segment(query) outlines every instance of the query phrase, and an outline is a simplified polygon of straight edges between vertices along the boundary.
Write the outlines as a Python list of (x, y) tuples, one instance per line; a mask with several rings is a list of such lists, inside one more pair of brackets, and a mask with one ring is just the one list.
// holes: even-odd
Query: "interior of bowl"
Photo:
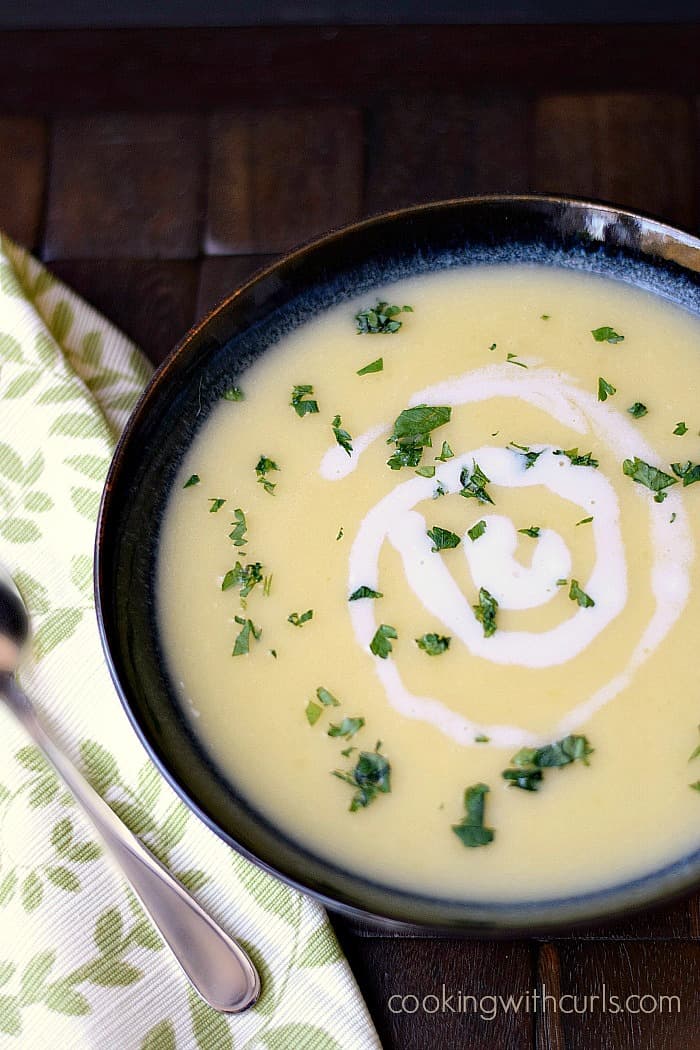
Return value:
[(493, 934), (550, 928), (598, 920), (687, 891), (700, 879), (700, 851), (641, 879), (573, 898), (501, 903), (421, 897), (353, 875), (314, 855), (258, 814), (206, 753), (176, 702), (155, 616), (155, 567), (164, 509), (177, 467), (213, 405), (253, 360), (314, 313), (403, 276), (447, 267), (522, 263), (571, 268), (607, 275), (647, 289), (689, 309), (700, 313), (700, 241), (648, 219), (600, 205), (542, 197), (474, 198), (420, 207), (369, 220), (296, 251), (246, 284), (188, 335), (152, 380), (121, 440), (110, 471), (100, 515), (96, 552), (96, 596), (103, 641), (114, 680), (132, 723), (156, 763), (187, 804), (226, 841), (288, 881), (314, 893), (331, 906), (398, 922)]

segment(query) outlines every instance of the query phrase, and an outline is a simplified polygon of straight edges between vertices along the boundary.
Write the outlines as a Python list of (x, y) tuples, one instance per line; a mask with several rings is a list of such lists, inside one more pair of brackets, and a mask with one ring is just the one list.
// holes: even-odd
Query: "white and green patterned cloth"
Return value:
[(7, 711), (0, 711), (0, 1048), (78, 1050), (371, 1050), (380, 1046), (363, 1001), (322, 908), (246, 862), (191, 816), (149, 761), (123, 713), (105, 665), (93, 609), (91, 555), (100, 492), (115, 441), (148, 376), (149, 366), (136, 348), (22, 250), (0, 234), (0, 560), (12, 574), (30, 610), (34, 626), (33, 647), (20, 678), (52, 733), (119, 815), (193, 892), (216, 919), (247, 946), (263, 977), (263, 995), (254, 1009), (235, 1018), (217, 1014), (197, 997), (128, 888), (103, 855), (79, 809)]

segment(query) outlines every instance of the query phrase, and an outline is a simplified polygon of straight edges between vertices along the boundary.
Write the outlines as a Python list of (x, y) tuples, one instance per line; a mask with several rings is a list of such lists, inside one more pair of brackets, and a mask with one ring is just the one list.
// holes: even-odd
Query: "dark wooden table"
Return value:
[[(700, 26), (382, 27), (0, 33), (0, 226), (28, 247), (139, 344), (154, 362), (160, 361), (192, 323), (266, 259), (317, 233), (367, 214), (410, 202), (481, 192), (548, 190), (609, 199), (697, 230), (700, 222)], [(692, 1050), (700, 1047), (697, 980), (700, 969), (700, 898), (634, 920), (562, 937), (502, 943), (398, 936), (335, 918), (334, 922), (387, 1050), (449, 1048), (585, 1050)], [(498, 1009), (492, 1021), (470, 1013), (393, 1014), (389, 996), (440, 994), (443, 983), (449, 994), (519, 996), (543, 985), (548, 994), (594, 994), (680, 995), (681, 1011), (561, 1013)]]

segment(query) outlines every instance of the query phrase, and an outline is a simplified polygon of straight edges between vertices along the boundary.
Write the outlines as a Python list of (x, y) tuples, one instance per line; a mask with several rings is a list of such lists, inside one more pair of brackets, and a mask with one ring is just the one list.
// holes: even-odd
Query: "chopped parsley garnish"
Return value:
[(432, 445), (431, 432), (451, 420), (451, 408), (447, 406), (435, 406), (419, 405), (403, 410), (396, 419), (391, 436), (387, 440), (387, 444), (396, 444), (396, 450), (387, 462), (391, 469), (399, 469), (403, 466), (418, 467), (424, 448)]
[(357, 371), (357, 376), (362, 376), (383, 371), (383, 358), (380, 357)]
[(336, 536), (336, 541), (338, 541), (343, 537), (344, 531), (343, 527), (341, 526), (338, 531), (337, 535)]
[(352, 601), (369, 598), (376, 599), (383, 597), (382, 592), (377, 591), (365, 585), (361, 585), (349, 596), (348, 601)]
[(444, 462), (454, 457), (454, 453), (447, 441), (443, 441), (442, 447), (440, 455), (436, 456), (435, 459), (439, 461)]
[(595, 601), (585, 592), (581, 589), (577, 580), (572, 578), (569, 591), (569, 598), (574, 601), (576, 601), (581, 608), (590, 608), (595, 606)]
[(418, 439), (422, 445), (427, 445), (429, 436), (431, 431), (449, 422), (451, 417), (451, 408), (447, 406), (430, 406), (423, 404), (403, 410), (395, 420), (392, 434), (386, 443), (396, 443), (411, 442)]
[(439, 635), (435, 633), (427, 633), (419, 638), (415, 639), (416, 643), (421, 650), (432, 656), (442, 654), (449, 648), (451, 637)]
[(524, 363), (518, 360), (517, 359), (517, 355), (513, 353), (507, 353), (507, 363), (511, 363), (518, 366), (524, 368), (529, 367)]
[(688, 430), (688, 428), (685, 421), (679, 421), (676, 425), (675, 429), (673, 430), (673, 434), (678, 436), (682, 436), (686, 434)]
[(482, 536), (485, 532), (487, 528), (487, 524), (483, 519), (479, 521), (467, 531), (467, 534), (473, 542)]
[(486, 784), (478, 783), (469, 787), (465, 791), (464, 799), (465, 815), (459, 823), (452, 825), (452, 829), (466, 847), (477, 847), (489, 844), (494, 839), (494, 830), (484, 825), (485, 796), (490, 790)]
[(391, 305), (382, 301), (377, 301), (375, 307), (362, 310), (355, 315), (355, 319), (357, 327), (357, 334), (395, 334), (401, 327), (403, 322), (396, 319), (401, 312), (413, 312), (412, 307), (407, 305), (401, 306)]
[(435, 499), (448, 494), (441, 481), (438, 481), (437, 485), (434, 491), (432, 499)]
[(583, 524), (587, 524), (593, 522), (594, 518), (593, 516), (589, 516), (582, 519), (576, 522), (576, 527), (577, 527)]
[(350, 771), (333, 770), (333, 775), (358, 789), (353, 796), (349, 809), (352, 812), (367, 806), (376, 798), (379, 793), (389, 793), (391, 789), (390, 782), (391, 768), (388, 759), (380, 753), (381, 744), (378, 740), (374, 752), (360, 752), (358, 760), (354, 768)]
[(568, 766), (576, 761), (582, 761), (584, 765), (589, 765), (588, 756), (594, 752), (586, 737), (579, 735), (569, 735), (561, 740), (538, 748), (522, 748), (511, 760), (515, 768), (507, 769), (502, 772), (502, 776), (512, 786), (531, 791), (537, 790), (543, 779), (542, 769)]
[(312, 385), (304, 384), (306, 385), (296, 385), (293, 387), (290, 404), (301, 419), (308, 414), (314, 414), (319, 412), (318, 404), (316, 400), (307, 397), (307, 395), (312, 395), (314, 392)]
[(237, 624), (241, 625), (241, 630), (236, 637), (232, 653), (233, 656), (242, 655), (247, 655), (249, 652), (251, 637), (258, 641), (262, 632), (262, 628), (256, 628), (251, 619), (246, 619), (236, 616), (234, 619)]
[(247, 529), (247, 525), (245, 515), (241, 508), (234, 509), (234, 522), (231, 523), (233, 527), (232, 532), (228, 535), (235, 547), (241, 547), (247, 543), (247, 539), (246, 535)]
[(474, 738), (474, 742), (479, 743), (486, 743), (490, 742), (490, 737), (484, 734), (479, 734)]
[(434, 477), (436, 469), (434, 465), (426, 465), (416, 469), (415, 473), (421, 477), (430, 478)]
[(288, 622), (297, 627), (301, 627), (313, 618), (313, 610), (310, 609), (301, 614), (294, 612), (288, 616)]
[(661, 503), (667, 496), (665, 489), (672, 485), (677, 483), (677, 479), (636, 457), (632, 460), (628, 459), (624, 460), (622, 469), (624, 474), (630, 477), (636, 482), (648, 488), (655, 493), (654, 500)]
[(276, 462), (261, 454), (255, 468), (258, 483), (262, 484), (266, 492), (274, 495), (275, 484), (270, 482), (265, 475), (272, 471), (279, 471), (279, 467)]
[(419, 464), (422, 457), (423, 447), (419, 445), (415, 446), (408, 445), (398, 447), (387, 461), (387, 465), (394, 471), (406, 466), (415, 467)]
[(509, 786), (516, 787), (529, 791), (536, 791), (543, 778), (543, 772), (539, 769), (506, 769), (501, 774), (504, 779), (509, 782)]
[(210, 498), (210, 513), (217, 513), (226, 502), (226, 499), (218, 498)]
[(555, 581), (557, 587), (558, 586), (564, 586), (568, 583), (568, 579), (566, 578), (560, 578)]
[(594, 458), (591, 452), (580, 454), (578, 447), (567, 450), (558, 449), (553, 452), (554, 455), (563, 455), (567, 457), (572, 465), (577, 466), (590, 466), (596, 468), (599, 466), (599, 461)]
[(546, 314), (542, 314), (541, 316), (540, 314), (540, 319), (545, 320), (549, 320), (551, 316), (551, 315)]
[(498, 608), (498, 602), (485, 588), (481, 587), (479, 591), (479, 603), (472, 607), (476, 618), (482, 625), (485, 638), (493, 635), (497, 629), (496, 620), (496, 616)]
[(689, 785), (692, 789), (700, 792), (700, 780)]
[(313, 726), (318, 720), (322, 712), (322, 707), (314, 702), (312, 699), (307, 704), (305, 711), (307, 720), (310, 726)]
[(685, 487), (700, 480), (700, 464), (692, 464), (690, 460), (683, 463), (675, 463), (671, 464), (671, 468), (674, 474), (682, 480), (684, 488)]
[(233, 402), (239, 402), (245, 400), (245, 395), (241, 388), (237, 386), (233, 386), (225, 391), (222, 396), (225, 400)]
[(319, 686), (316, 690), (317, 697), (323, 706), (331, 706), (336, 707), (340, 705), (340, 703), (325, 687)]
[(510, 442), (509, 446), (510, 450), (515, 451), (525, 459), (525, 470), (533, 467), (539, 457), (543, 454), (543, 450), (536, 452), (531, 450), (529, 446), (520, 445), (514, 442)]
[(541, 528), (540, 526), (532, 526), (517, 530), (519, 534), (523, 534), (528, 536), (532, 538), (538, 538), (540, 534)]
[(636, 402), (628, 408), (627, 412), (635, 418), (640, 418), (646, 415), (648, 412), (647, 406), (640, 402)]
[(273, 577), (271, 573), (268, 576), (264, 577), (263, 584), (263, 593), (265, 597), (269, 597), (271, 590), (272, 581)]
[(348, 431), (342, 428), (342, 423), (341, 416), (336, 414), (331, 425), (336, 441), (346, 452), (350, 456), (353, 450), (352, 445), (352, 438)]
[(349, 755), (357, 749), (353, 746), (349, 746), (349, 747), (342, 750), (341, 751), (341, 755), (344, 757), (349, 757)]
[(362, 717), (345, 717), (340, 724), (331, 724), (326, 734), (331, 737), (340, 737), (349, 740), (365, 725), (365, 719)]
[(201, 480), (199, 474), (192, 474), (183, 485), (183, 488), (186, 488), (194, 486), (200, 483)]
[(481, 469), (475, 461), (473, 461), (472, 472), (466, 467), (461, 470), (460, 477), (460, 482), (461, 488), (460, 495), (466, 498), (474, 498), (481, 503), (488, 503), (493, 504), (494, 502), (489, 493), (486, 491), (485, 486), (490, 480)]
[(240, 598), (246, 598), (257, 584), (263, 581), (262, 571), (262, 564), (258, 562), (243, 566), (237, 561), (233, 569), (229, 570), (224, 577), (221, 586), (223, 592), (233, 587), (240, 586)]
[(393, 650), (391, 640), (395, 640), (399, 637), (396, 630), (392, 625), (381, 624), (377, 629), (369, 647), (372, 653), (382, 659), (386, 659)]
[(489, 347), (489, 351), (495, 351), (497, 348), (497, 343), (493, 342)]
[(602, 326), (590, 332), (596, 342), (606, 342), (612, 344), (616, 344), (624, 340), (625, 336), (618, 334), (611, 326)]
[(609, 396), (616, 394), (616, 388), (602, 377), (598, 377), (598, 401), (605, 402)]
[(431, 551), (435, 553), (442, 550), (456, 548), (461, 542), (460, 537), (451, 531), (435, 525), (433, 528), (427, 531), (428, 537), (432, 540), (433, 544)]

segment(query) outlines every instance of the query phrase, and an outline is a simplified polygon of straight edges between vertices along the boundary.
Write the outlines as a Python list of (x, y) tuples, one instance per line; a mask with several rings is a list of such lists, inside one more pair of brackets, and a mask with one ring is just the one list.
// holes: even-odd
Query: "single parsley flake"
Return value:
[(616, 344), (624, 340), (625, 336), (618, 334), (611, 326), (602, 326), (590, 332), (596, 342), (606, 342), (612, 344)]
[(598, 382), (598, 401), (602, 402), (606, 401), (609, 396), (613, 396), (616, 392), (616, 388), (602, 377), (599, 377)]
[(336, 441), (345, 451), (350, 457), (353, 451), (352, 442), (352, 438), (348, 431), (342, 428), (342, 423), (341, 416), (336, 414), (331, 425)]
[(574, 601), (576, 601), (581, 608), (590, 608), (595, 606), (595, 602), (586, 592), (581, 589), (577, 580), (572, 578), (569, 593), (569, 598)]
[(481, 587), (479, 591), (479, 604), (472, 606), (476, 619), (482, 624), (485, 637), (491, 637), (495, 632), (497, 628), (496, 621), (496, 616), (499, 604), (495, 598), (485, 588)]
[(453, 824), (452, 829), (465, 847), (479, 847), (489, 844), (493, 839), (495, 834), (493, 829), (484, 825), (485, 797), (490, 789), (486, 784), (478, 783), (467, 788), (464, 795), (464, 801), (465, 815), (458, 824)]
[(384, 597), (382, 593), (365, 585), (361, 585), (349, 596), (348, 601), (353, 601), (363, 599), (376, 599)]
[(450, 647), (451, 638), (434, 633), (427, 633), (419, 638), (415, 639), (416, 643), (421, 650), (432, 656), (444, 653)]
[(382, 659), (386, 659), (393, 650), (391, 640), (395, 640), (399, 637), (396, 630), (392, 625), (383, 624), (378, 627), (376, 632), (370, 643), (370, 651), (375, 655)]
[(244, 655), (249, 655), (250, 641), (252, 638), (258, 641), (262, 633), (262, 628), (257, 628), (250, 619), (246, 619), (236, 616), (234, 619), (237, 624), (241, 625), (241, 630), (236, 637), (232, 653), (233, 656)]
[(486, 531), (487, 527), (487, 523), (482, 519), (469, 529), (467, 530), (467, 534), (473, 542), (482, 536)]
[(427, 534), (433, 543), (431, 550), (434, 553), (443, 550), (456, 548), (461, 541), (459, 537), (451, 531), (435, 525), (432, 529), (427, 530)]
[(303, 385), (296, 385), (293, 387), (290, 404), (294, 409), (298, 416), (302, 419), (305, 415), (318, 413), (319, 409), (317, 401), (308, 397), (314, 393), (312, 385), (305, 384)]
[(357, 376), (362, 376), (383, 371), (383, 358), (380, 357), (357, 371)]
[(636, 402), (628, 408), (627, 412), (633, 416), (633, 418), (641, 418), (647, 414), (648, 412), (647, 406), (640, 402)]

